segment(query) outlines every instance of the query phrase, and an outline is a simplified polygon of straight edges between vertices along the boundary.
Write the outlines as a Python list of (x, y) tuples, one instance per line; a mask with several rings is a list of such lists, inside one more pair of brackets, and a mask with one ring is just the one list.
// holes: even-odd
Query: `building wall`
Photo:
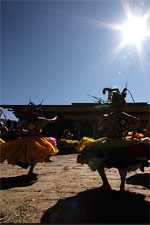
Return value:
[[(98, 138), (102, 136), (104, 134), (99, 131), (98, 127), (98, 123), (99, 119), (104, 113), (108, 112), (108, 105), (103, 105), (100, 107), (98, 107), (99, 103), (72, 103), (72, 105), (42, 105), (41, 107), (45, 116), (48, 118), (52, 118), (57, 114), (58, 118), (55, 123), (48, 125), (44, 130), (45, 135), (49, 136), (53, 136), (59, 139), (65, 129), (70, 129), (74, 135), (74, 139), (79, 139), (85, 136), (96, 138)], [(135, 116), (139, 118), (141, 122), (140, 128), (141, 130), (147, 128), (149, 129), (150, 119), (150, 104), (144, 103), (129, 103), (127, 104), (126, 113)], [(10, 105), (12, 106), (4, 105), (6, 106), (1, 106), (1, 107), (13, 110), (15, 116), (19, 119), (21, 115), (29, 110), (29, 106), (27, 105)]]

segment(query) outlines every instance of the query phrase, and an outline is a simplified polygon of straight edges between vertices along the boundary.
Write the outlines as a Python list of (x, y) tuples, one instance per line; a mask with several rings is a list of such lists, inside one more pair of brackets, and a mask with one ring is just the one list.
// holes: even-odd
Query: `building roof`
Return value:
[[(70, 105), (41, 105), (41, 107), (44, 113), (46, 113), (45, 115), (45, 117), (47, 113), (57, 114), (66, 113), (84, 113), (84, 114), (96, 112), (94, 113), (98, 113), (103, 112), (107, 109), (108, 105), (109, 104), (101, 104), (97, 102), (93, 103), (73, 103)], [(126, 112), (135, 113), (146, 113), (150, 112), (150, 104), (148, 103), (142, 102), (139, 102), (135, 103), (127, 103), (127, 105)], [(0, 107), (7, 109), (8, 111), (12, 111), (15, 115), (17, 118), (18, 116), (18, 112), (24, 111), (24, 112), (28, 111), (29, 105), (0, 105)]]

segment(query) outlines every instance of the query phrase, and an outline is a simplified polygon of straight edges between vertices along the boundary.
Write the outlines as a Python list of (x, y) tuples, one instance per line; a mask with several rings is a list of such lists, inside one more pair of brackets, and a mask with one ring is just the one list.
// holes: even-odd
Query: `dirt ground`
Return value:
[(134, 172), (128, 173), (126, 186), (126, 190), (123, 194), (119, 191), (120, 179), (117, 169), (112, 168), (108, 169), (106, 173), (112, 187), (112, 191), (103, 191), (99, 189), (102, 183), (98, 173), (90, 170), (87, 165), (81, 165), (76, 163), (77, 154), (69, 154), (65, 155), (57, 155), (52, 157), (53, 162), (46, 162), (37, 164), (34, 171), (39, 175), (30, 180), (26, 176), (28, 171), (17, 166), (8, 165), (7, 162), (0, 165), (1, 188), (0, 193), (0, 204), (1, 208), (0, 221), (2, 223), (60, 223), (123, 223), (149, 223), (149, 215), (150, 187), (149, 182), (150, 168), (146, 168), (144, 174), (139, 170)]

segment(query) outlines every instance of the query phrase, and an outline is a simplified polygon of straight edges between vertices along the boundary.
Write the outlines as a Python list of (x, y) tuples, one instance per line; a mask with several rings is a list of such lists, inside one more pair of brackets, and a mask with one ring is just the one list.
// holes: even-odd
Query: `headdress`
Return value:
[(41, 108), (39, 107), (42, 105), (43, 99), (40, 104), (37, 105), (32, 102), (31, 99), (29, 99), (30, 101), (28, 105), (31, 106), (30, 111), (31, 112), (32, 111), (39, 112), (39, 115), (42, 116), (43, 116), (43, 112)]
[(88, 95), (96, 99), (98, 104), (99, 103), (101, 103), (94, 107), (97, 108), (101, 108), (106, 107), (106, 104), (109, 108), (109, 105), (112, 109), (116, 109), (123, 108), (126, 104), (125, 98), (127, 94), (127, 90), (129, 92), (134, 103), (135, 103), (134, 99), (131, 93), (127, 87), (127, 83), (126, 86), (121, 93), (118, 88), (104, 88), (102, 92), (104, 94), (106, 94), (106, 91), (108, 91), (108, 99), (106, 100), (102, 100), (104, 99), (88, 94)]
[(124, 88), (122, 92), (118, 91), (120, 90), (116, 88), (113, 89), (109, 88), (104, 88), (103, 90), (103, 94), (107, 93), (105, 92), (108, 91), (108, 100), (110, 100), (112, 110), (113, 109), (119, 109), (124, 107), (125, 105), (126, 107), (126, 102), (125, 100), (127, 88)]

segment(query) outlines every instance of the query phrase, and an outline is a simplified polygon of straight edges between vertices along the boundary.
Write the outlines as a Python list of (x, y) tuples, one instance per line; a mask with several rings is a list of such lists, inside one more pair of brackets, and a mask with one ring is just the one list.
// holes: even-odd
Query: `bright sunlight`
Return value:
[(146, 22), (146, 17), (138, 17), (130, 16), (130, 17), (125, 25), (121, 27), (122, 33), (123, 31), (124, 41), (125, 43), (129, 43), (134, 44), (138, 47), (138, 44), (139, 46), (141, 42), (147, 35), (148, 37), (149, 33), (147, 29)]

